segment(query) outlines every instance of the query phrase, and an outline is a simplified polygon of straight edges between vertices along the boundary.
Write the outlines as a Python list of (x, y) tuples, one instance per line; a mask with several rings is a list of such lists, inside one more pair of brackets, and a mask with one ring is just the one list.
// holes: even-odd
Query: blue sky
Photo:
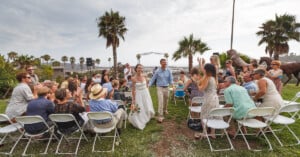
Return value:
[[(122, 41), (118, 50), (118, 61), (124, 63), (128, 62), (132, 65), (137, 64), (136, 54), (140, 53), (151, 52), (169, 53), (169, 65), (187, 65), (187, 58), (181, 59), (175, 62), (171, 60), (171, 56), (178, 47), (178, 43), (185, 36), (189, 36), (192, 32), (195, 38), (200, 38), (203, 42), (207, 43), (211, 50), (206, 52), (203, 57), (207, 58), (214, 52), (226, 52), (230, 47), (231, 18), (232, 8), (232, 0), (127, 0), (22, 0), (2, 0), (0, 7), (0, 53), (4, 55), (11, 51), (15, 51), (21, 54), (28, 54), (38, 57), (48, 53), (55, 59), (60, 61), (61, 56), (65, 55), (70, 56), (74, 56), (79, 62), (79, 57), (88, 57), (99, 58), (101, 61), (101, 66), (108, 66), (108, 58), (112, 56), (112, 48), (105, 48), (106, 40), (103, 38), (98, 38), (98, 31), (96, 19), (111, 9), (126, 17), (126, 27), (129, 29), (125, 36), (125, 41)], [(299, 0), (236, 0), (234, 39), (233, 48), (240, 52), (255, 58), (262, 56), (266, 56), (264, 52), (264, 45), (258, 46), (259, 37), (255, 34), (262, 23), (270, 19), (274, 19), (276, 13), (279, 15), (286, 13), (296, 16), (298, 22), (300, 21)], [(159, 59), (163, 56), (151, 55), (146, 56), (142, 56), (141, 61), (143, 65), (159, 65)], [(290, 42), (290, 52), (300, 53), (300, 43)], [(198, 55), (197, 54), (194, 58), (194, 66)]]

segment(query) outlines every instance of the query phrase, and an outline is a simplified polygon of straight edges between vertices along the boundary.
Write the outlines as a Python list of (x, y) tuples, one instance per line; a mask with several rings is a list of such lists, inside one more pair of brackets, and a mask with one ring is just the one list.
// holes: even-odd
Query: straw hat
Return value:
[(102, 97), (106, 97), (107, 89), (108, 88), (103, 88), (100, 84), (96, 83), (98, 84), (93, 85), (91, 89), (91, 92), (89, 96), (90, 99), (98, 99)]

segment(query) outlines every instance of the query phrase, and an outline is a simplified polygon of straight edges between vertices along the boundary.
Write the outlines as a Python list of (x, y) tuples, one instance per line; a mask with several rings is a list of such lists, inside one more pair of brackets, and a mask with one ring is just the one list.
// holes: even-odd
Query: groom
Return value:
[(154, 84), (154, 82), (156, 82), (158, 99), (158, 122), (163, 122), (164, 118), (164, 114), (168, 115), (167, 104), (168, 106), (169, 89), (169, 85), (173, 85), (173, 78), (171, 70), (167, 68), (167, 64), (166, 59), (161, 59), (160, 61), (161, 67), (156, 70), (154, 74), (149, 83), (149, 87), (150, 86)]

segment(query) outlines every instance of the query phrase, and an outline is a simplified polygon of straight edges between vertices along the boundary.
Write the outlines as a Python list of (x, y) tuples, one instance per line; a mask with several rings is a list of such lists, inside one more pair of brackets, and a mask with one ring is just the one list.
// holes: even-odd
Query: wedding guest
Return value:
[[(204, 67), (204, 75), (199, 84), (199, 89), (203, 91), (204, 91), (204, 100), (203, 104), (201, 108), (201, 113), (200, 117), (202, 120), (208, 118), (208, 115), (211, 109), (220, 107), (219, 106), (219, 101), (217, 93), (217, 86), (216, 73), (216, 69), (214, 65), (212, 64), (207, 63)], [(208, 133), (212, 138), (216, 138), (214, 129), (210, 128), (210, 132)], [(195, 134), (195, 137), (198, 138), (202, 135), (200, 134)]]
[(16, 78), (19, 83), (13, 90), (11, 97), (8, 104), (6, 108), (5, 114), (14, 122), (15, 122), (15, 117), (23, 115), (25, 115), (26, 110), (27, 108), (28, 102), (37, 97), (37, 91), (36, 91), (39, 87), (38, 85), (34, 86), (34, 93), (33, 93), (28, 84), (31, 83), (31, 77), (28, 73), (24, 72), (23, 72), (16, 74)]
[(30, 65), (26, 67), (26, 70), (29, 75), (30, 75), (31, 79), (31, 83), (29, 84), (35, 85), (39, 84), (39, 78), (34, 72), (35, 68), (34, 70), (33, 66)]
[(282, 90), (282, 82), (281, 80), (283, 76), (283, 71), (280, 69), (281, 63), (279, 60), (273, 60), (271, 63), (271, 67), (272, 69), (267, 72), (266, 75), (269, 78), (273, 81), (279, 94), (281, 94)]

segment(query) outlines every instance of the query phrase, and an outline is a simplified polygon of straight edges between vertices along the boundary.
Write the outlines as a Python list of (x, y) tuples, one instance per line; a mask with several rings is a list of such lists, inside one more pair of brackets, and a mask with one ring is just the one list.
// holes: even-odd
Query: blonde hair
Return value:
[(115, 88), (119, 86), (119, 81), (117, 80), (113, 80), (112, 83), (112, 87)]
[(281, 61), (277, 60), (273, 60), (271, 63), (271, 64), (275, 64), (279, 66), (281, 66)]
[(211, 58), (212, 61), (213, 59), (214, 65), (216, 65), (219, 69), (221, 67), (220, 60), (218, 55), (213, 55), (209, 58)]

